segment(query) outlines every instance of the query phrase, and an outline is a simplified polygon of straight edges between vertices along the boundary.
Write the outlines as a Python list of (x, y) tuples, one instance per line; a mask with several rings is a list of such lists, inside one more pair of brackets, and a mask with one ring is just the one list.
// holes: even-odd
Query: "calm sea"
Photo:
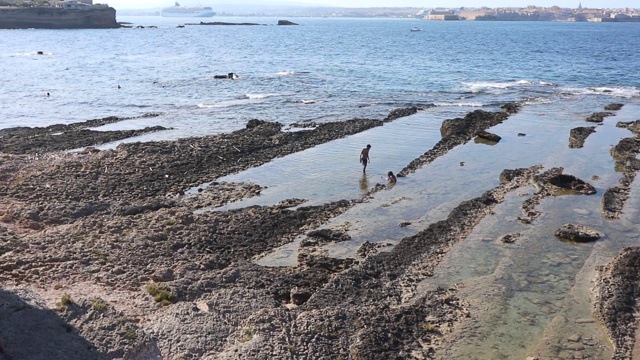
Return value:
[[(445, 113), (456, 107), (490, 108), (507, 101), (554, 102), (568, 97), (609, 98), (613, 101), (640, 98), (640, 46), (640, 24), (521, 22), (429, 22), (411, 19), (345, 19), (289, 18), (301, 26), (276, 26), (278, 18), (213, 18), (217, 21), (261, 23), (266, 26), (176, 26), (200, 19), (148, 17), (119, 17), (118, 21), (147, 26), (143, 28), (105, 30), (0, 30), (0, 128), (22, 125), (35, 126), (74, 122), (108, 116), (135, 116), (150, 112), (162, 113), (151, 122), (175, 129), (150, 138), (173, 138), (231, 131), (240, 128), (251, 118), (291, 123), (304, 120), (321, 122), (362, 117), (382, 118), (394, 107), (437, 105)], [(146, 127), (148, 122), (131, 121), (107, 127), (113, 129)], [(214, 75), (235, 72), (240, 77), (233, 81), (214, 79)], [(422, 32), (410, 32), (416, 25)]]
[[(517, 221), (523, 197), (536, 191), (531, 186), (514, 193), (445, 256), (431, 278), (427, 276), (417, 289), (462, 284), (462, 297), (471, 303), (472, 324), (458, 341), (441, 352), (443, 359), (523, 359), (539, 353), (541, 358), (610, 358), (605, 334), (593, 318), (589, 289), (595, 266), (603, 264), (625, 246), (638, 245), (640, 197), (640, 184), (635, 182), (621, 220), (605, 221), (600, 214), (601, 195), (620, 179), (608, 149), (631, 132), (615, 127), (615, 122), (640, 120), (640, 23), (462, 22), (432, 22), (392, 19), (290, 19), (301, 26), (276, 26), (277, 18), (214, 18), (220, 21), (262, 23), (266, 26), (176, 26), (193, 20), (152, 17), (121, 18), (117, 20), (158, 28), (103, 30), (50, 30), (0, 31), (0, 128), (68, 123), (114, 115), (131, 117), (150, 112), (160, 112), (160, 117), (129, 120), (99, 129), (129, 129), (161, 124), (174, 130), (145, 135), (134, 140), (175, 139), (237, 130), (253, 118), (283, 122), (344, 120), (356, 117), (384, 118), (391, 109), (409, 106), (425, 106), (425, 111), (346, 138), (324, 144), (221, 179), (225, 181), (252, 181), (267, 187), (260, 196), (232, 204), (228, 208), (275, 203), (286, 198), (304, 198), (311, 204), (358, 197), (377, 183), (384, 183), (387, 170), (397, 172), (440, 140), (440, 122), (476, 109), (493, 110), (509, 100), (526, 103), (520, 112), (490, 130), (503, 137), (497, 145), (469, 142), (402, 179), (395, 186), (325, 224), (348, 229), (352, 240), (323, 248), (333, 256), (352, 256), (363, 242), (395, 243), (446, 217), (454, 206), (495, 186), (501, 170), (542, 164), (546, 169), (556, 166), (593, 184), (599, 192), (593, 196), (562, 196), (546, 199), (540, 206), (544, 214), (530, 226)], [(601, 124), (580, 150), (567, 147), (570, 128), (591, 125), (584, 118), (615, 101), (626, 105)], [(594, 244), (574, 244), (558, 241), (552, 231), (568, 222), (589, 225), (606, 234), (606, 238)], [(265, 265), (294, 265), (299, 238), (259, 260)], [(372, 143), (371, 162), (364, 175), (357, 160), (361, 147)], [(576, 334), (589, 341), (585, 351), (567, 347), (567, 336)], [(508, 245), (496, 240), (500, 235), (522, 232), (522, 241)], [(238, 80), (214, 80), (214, 74), (238, 73)], [(424, 31), (409, 31), (416, 26)]]

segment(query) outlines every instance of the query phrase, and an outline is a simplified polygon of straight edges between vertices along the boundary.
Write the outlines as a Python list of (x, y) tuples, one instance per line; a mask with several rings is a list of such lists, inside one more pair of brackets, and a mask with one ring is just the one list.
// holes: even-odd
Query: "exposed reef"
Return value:
[(636, 136), (621, 139), (618, 144), (611, 148), (610, 152), (616, 163), (616, 168), (622, 171), (622, 176), (619, 180), (617, 186), (607, 189), (604, 194), (601, 202), (603, 216), (608, 219), (615, 219), (619, 218), (626, 200), (628, 199), (631, 185), (635, 178), (637, 170), (640, 170), (640, 162), (636, 157), (640, 152), (640, 139), (638, 130), (640, 129), (640, 120), (632, 122), (618, 122), (616, 127), (621, 127), (629, 129)]
[[(115, 134), (83, 138), (87, 129), (123, 119), (109, 118), (43, 128), (17, 128), (0, 130), (0, 303), (0, 317), (8, 326), (0, 326), (0, 358), (46, 359), (56, 349), (61, 357), (96, 359), (128, 358), (137, 359), (290, 359), (443, 359), (443, 343), (456, 341), (457, 328), (474, 321), (473, 309), (458, 285), (421, 287), (457, 242), (465, 241), (482, 220), (490, 218), (507, 199), (521, 199), (522, 223), (531, 224), (546, 210), (540, 204), (545, 197), (596, 194), (594, 186), (556, 167), (545, 171), (538, 165), (502, 171), (492, 184), (448, 208), (449, 213), (396, 241), (364, 242), (351, 257), (330, 258), (320, 247), (352, 240), (349, 225), (322, 227), (339, 215), (375, 199), (387, 186), (378, 183), (360, 198), (339, 200), (307, 207), (304, 199), (291, 198), (269, 206), (251, 206), (235, 210), (211, 211), (207, 208), (258, 195), (265, 189), (260, 184), (216, 182), (219, 177), (267, 163), (273, 159), (380, 126), (421, 110), (418, 106), (392, 110), (384, 120), (358, 119), (333, 123), (302, 123), (299, 131), (282, 131), (282, 124), (254, 119), (233, 133), (177, 140), (122, 144), (108, 151), (92, 148)], [(633, 347), (638, 279), (639, 252), (626, 251), (601, 270), (595, 290), (597, 317), (604, 324), (622, 360)], [(487, 137), (487, 130), (518, 110), (517, 104), (508, 104), (500, 112), (472, 111), (465, 118), (445, 120), (441, 128), (442, 140), (402, 170), (407, 174), (477, 137)], [(270, 267), (257, 260), (284, 246), (296, 246), (295, 265)], [(594, 240), (600, 231), (569, 223), (556, 235), (573, 241)], [(527, 229), (495, 238), (506, 251), (516, 251), (529, 240)], [(638, 151), (638, 142), (629, 140), (612, 149), (612, 155), (629, 163)], [(32, 149), (22, 145), (27, 139), (58, 135), (65, 140), (52, 149), (43, 141), (34, 141)], [(398, 220), (399, 226), (411, 231), (411, 222)], [(536, 193), (526, 198), (524, 192), (533, 185)], [(84, 151), (66, 152), (88, 146)]]
[(578, 127), (570, 130), (569, 145), (570, 148), (582, 148), (588, 136), (595, 132), (595, 126), (588, 127)]
[(613, 343), (614, 353), (611, 359), (620, 360), (633, 358), (633, 352), (636, 336), (638, 318), (637, 314), (638, 304), (637, 300), (640, 296), (640, 247), (629, 247), (620, 252), (614, 259), (605, 266), (598, 267), (595, 285), (593, 289), (595, 296), (594, 303), (595, 315), (601, 322)]
[[(168, 130), (161, 126), (154, 126), (136, 130), (102, 131), (91, 130), (90, 127), (95, 127), (127, 120), (132, 118), (107, 117), (102, 119), (91, 120), (67, 125), (54, 125), (43, 128), (33, 128), (23, 127), (4, 129), (0, 129), (0, 152), (10, 154), (39, 154), (58, 151), (77, 149), (93, 146), (137, 136), (147, 133)], [(154, 117), (158, 114), (149, 114), (141, 117)]]
[(519, 108), (519, 104), (507, 104), (503, 106), (504, 111), (496, 112), (489, 112), (481, 110), (477, 110), (468, 114), (463, 118), (450, 119), (442, 122), (441, 129), (442, 139), (431, 149), (410, 163), (397, 174), (398, 177), (402, 177), (414, 172), (419, 168), (431, 162), (438, 157), (443, 155), (453, 148), (469, 141), (479, 133), (506, 120), (512, 114), (517, 112)]

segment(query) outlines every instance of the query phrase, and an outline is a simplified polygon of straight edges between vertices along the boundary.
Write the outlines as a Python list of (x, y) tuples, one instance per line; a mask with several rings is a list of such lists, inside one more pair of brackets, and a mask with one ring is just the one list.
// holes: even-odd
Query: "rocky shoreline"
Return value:
[[(318, 245), (347, 240), (349, 235), (340, 229), (314, 230), (366, 199), (347, 199), (316, 206), (304, 206), (304, 199), (289, 199), (272, 206), (256, 206), (221, 212), (199, 212), (195, 210), (261, 194), (260, 185), (214, 182), (219, 177), (264, 164), (270, 160), (378, 126), (418, 112), (419, 108), (395, 109), (384, 120), (362, 119), (320, 124), (300, 124), (305, 130), (286, 132), (281, 124), (251, 119), (246, 128), (232, 133), (173, 141), (123, 144), (110, 151), (90, 147), (133, 135), (128, 132), (93, 132), (87, 128), (123, 119), (108, 118), (60, 127), (0, 129), (0, 304), (0, 359), (82, 358), (87, 359), (290, 359), (365, 359), (438, 358), (438, 348), (459, 323), (468, 318), (469, 310), (455, 287), (416, 292), (417, 283), (428, 278), (452, 245), (466, 237), (472, 229), (512, 192), (531, 183), (537, 184), (537, 193), (523, 203), (524, 220), (531, 222), (538, 216), (537, 203), (559, 190), (591, 195), (592, 185), (554, 168), (539, 175), (540, 166), (503, 171), (498, 185), (456, 206), (448, 217), (407, 238), (391, 249), (379, 252), (376, 244), (364, 243), (359, 258), (330, 258), (314, 250)], [(473, 111), (464, 118), (442, 122), (442, 140), (400, 172), (405, 176), (518, 112), (517, 104), (506, 104), (501, 112)], [(305, 236), (296, 267), (262, 267), (253, 260), (301, 236)], [(610, 330), (624, 320), (627, 331), (610, 331), (611, 338), (620, 343), (628, 338), (632, 317), (621, 319), (608, 295), (596, 304), (600, 320)], [(618, 282), (600, 280), (598, 294), (616, 292), (623, 303), (636, 294), (622, 289), (636, 278)], [(619, 272), (603, 271), (603, 279), (620, 277)], [(371, 189), (367, 197), (384, 188), (382, 184)], [(617, 347), (628, 350), (628, 342)], [(150, 127), (141, 131), (163, 130)], [(63, 152), (84, 147), (83, 151)]]

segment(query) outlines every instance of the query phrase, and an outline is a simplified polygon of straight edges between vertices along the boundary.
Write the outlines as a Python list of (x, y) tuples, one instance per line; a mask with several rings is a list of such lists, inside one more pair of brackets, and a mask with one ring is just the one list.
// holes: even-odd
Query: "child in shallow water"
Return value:
[(394, 175), (392, 171), (389, 171), (388, 174), (388, 180), (389, 184), (395, 184), (397, 180), (396, 176)]

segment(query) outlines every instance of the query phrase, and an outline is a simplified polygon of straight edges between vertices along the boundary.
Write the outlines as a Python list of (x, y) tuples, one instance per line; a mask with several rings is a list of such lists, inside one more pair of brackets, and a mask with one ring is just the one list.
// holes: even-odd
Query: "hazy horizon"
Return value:
[[(270, 4), (341, 7), (410, 7), (423, 8), (446, 7), (450, 8), (467, 7), (480, 7), (485, 6), (490, 8), (503, 7), (525, 7), (532, 5), (544, 7), (557, 6), (565, 8), (576, 8), (581, 4), (583, 8), (634, 8), (630, 0), (590, 0), (586, 1), (574, 0), (438, 0), (434, 1), (406, 0), (350, 0), (346, 1), (336, 0), (306, 0), (284, 1), (257, 1), (245, 0), (236, 2), (231, 0), (184, 0), (178, 2), (182, 5), (195, 6), (193, 5), (214, 6), (218, 4), (232, 4), (236, 5), (247, 4)], [(117, 9), (146, 9), (172, 6), (175, 1), (113, 0), (94, 0), (94, 3), (105, 3)]]

